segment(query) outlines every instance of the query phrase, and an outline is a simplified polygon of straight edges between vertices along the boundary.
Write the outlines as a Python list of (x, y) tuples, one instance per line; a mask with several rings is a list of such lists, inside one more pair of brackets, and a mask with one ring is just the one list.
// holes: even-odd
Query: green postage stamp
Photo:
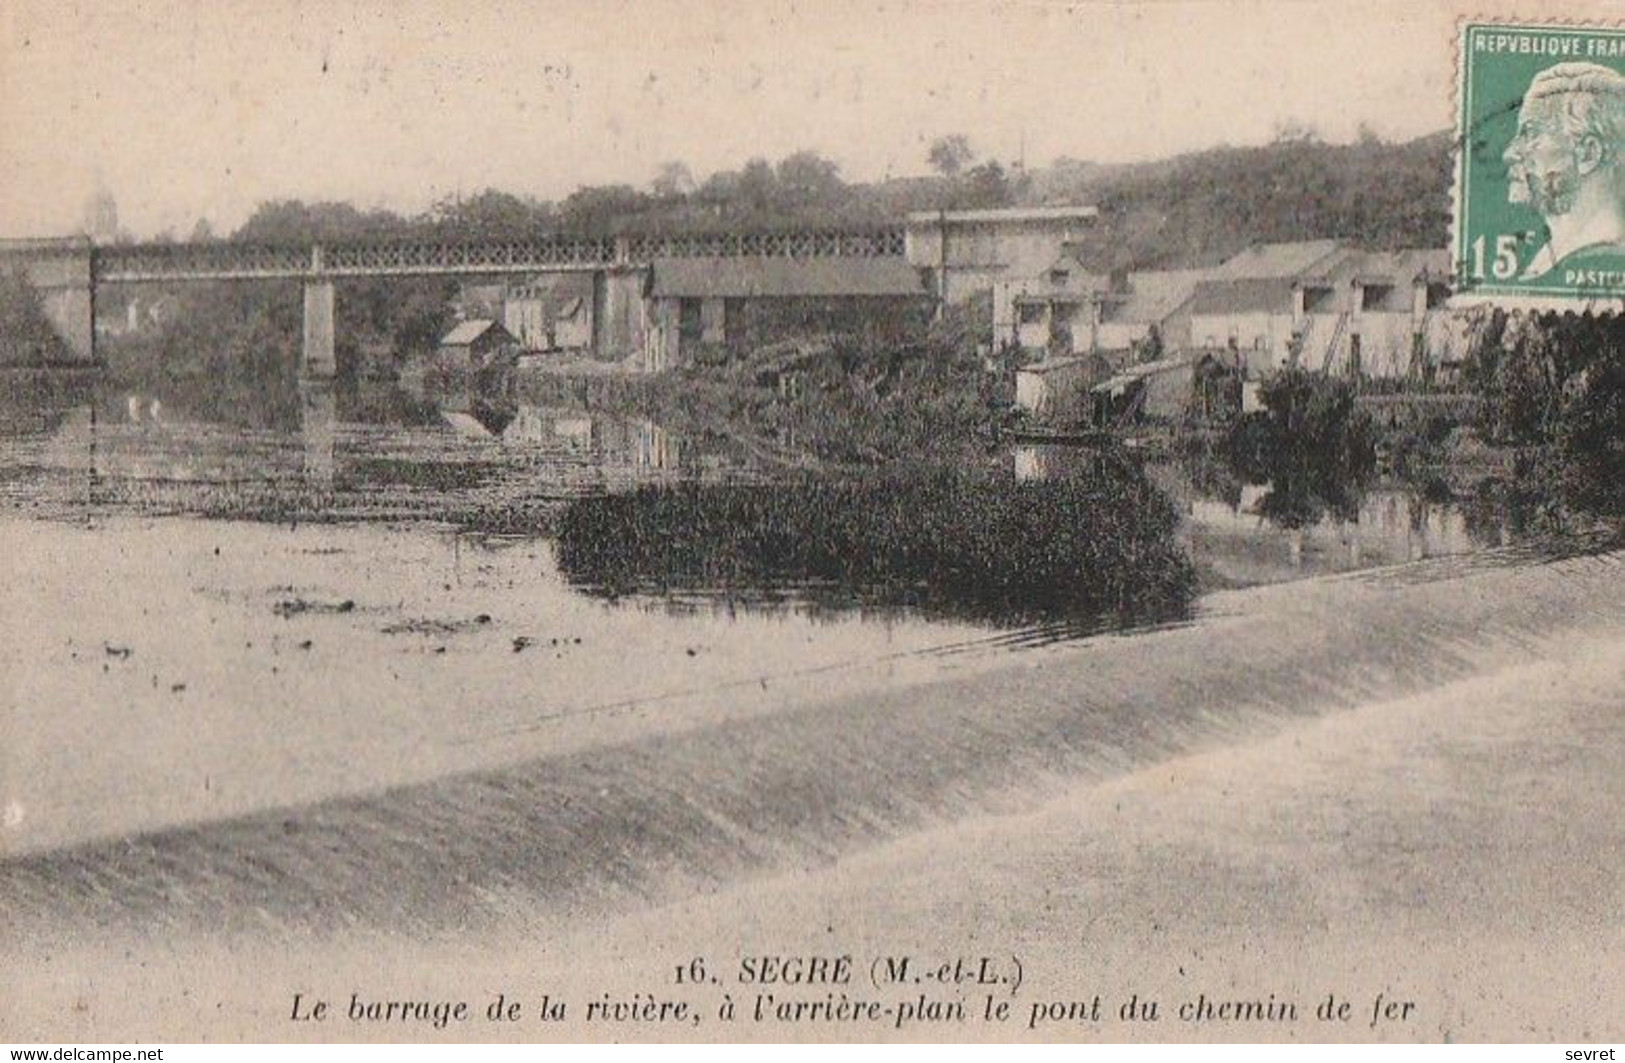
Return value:
[(1461, 294), (1581, 306), (1625, 297), (1625, 29), (1467, 22), (1460, 35), (1458, 114), (1458, 168), (1453, 231), (1458, 290)]

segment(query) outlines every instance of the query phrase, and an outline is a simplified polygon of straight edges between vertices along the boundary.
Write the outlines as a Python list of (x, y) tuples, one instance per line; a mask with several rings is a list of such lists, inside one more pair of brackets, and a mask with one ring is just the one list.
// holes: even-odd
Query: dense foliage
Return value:
[(1263, 434), (1266, 447), (1276, 460), (1348, 468), (1369, 465), (1372, 456), (1369, 421), (1355, 406), (1355, 389), (1349, 380), (1289, 367), (1261, 382), (1259, 396), (1264, 407)]
[(183, 415), (248, 427), (288, 427), (299, 423), (298, 376), (302, 307), (299, 285), (286, 282), (251, 286), (225, 283), (178, 290), (174, 307), (159, 328), (99, 344), (107, 368), (109, 390), (161, 397), (165, 406)]
[(0, 366), (41, 366), (68, 360), (69, 351), (47, 317), (37, 293), (22, 277), (0, 271)]
[[(1083, 244), (1102, 266), (1192, 264), (1223, 257), (1253, 242), (1338, 236), (1371, 247), (1445, 246), (1448, 216), (1449, 140), (1443, 133), (1400, 144), (1366, 136), (1354, 144), (1331, 145), (1302, 130), (1285, 132), (1272, 144), (1248, 148), (1221, 147), (1141, 164), (1098, 164), (1069, 158), (1033, 168), (978, 155), (968, 137), (943, 136), (929, 148), (933, 174), (865, 182), (846, 180), (837, 163), (813, 150), (796, 151), (775, 162), (761, 157), (698, 179), (683, 162), (668, 162), (643, 188), (626, 183), (582, 187), (557, 202), (490, 189), (468, 196), (447, 196), (416, 216), (334, 203), (266, 202), (229, 239), (264, 243), (309, 239), (486, 238), (557, 232), (586, 236), (679, 230), (893, 225), (907, 212), (1065, 203), (1099, 205), (1102, 222)], [(194, 239), (210, 230), (201, 222)]]
[(1625, 512), (1625, 354), (1625, 322), (1617, 316), (1508, 314), (1500, 311), (1483, 314), (1477, 324), (1473, 358), (1469, 364), (1471, 384), (1483, 397), (1481, 430), (1491, 441), (1513, 447), (1548, 449), (1560, 461), (1554, 474), (1571, 502), (1592, 511)]
[(1178, 517), (1169, 503), (1137, 468), (1116, 464), (1088, 474), (1027, 483), (986, 469), (899, 469), (846, 477), (806, 477), (768, 486), (686, 484), (643, 488), (630, 494), (588, 498), (572, 503), (559, 522), (559, 560), (571, 582), (603, 596), (708, 594), (734, 601), (761, 602), (786, 598), (856, 600), (1002, 624), (1105, 618), (1163, 620), (1182, 615), (1195, 592), (1195, 572), (1175, 539)]
[(1373, 434), (1368, 418), (1356, 407), (1354, 387), (1346, 380), (1291, 367), (1264, 381), (1259, 392), (1265, 410), (1238, 421), (1228, 440), (1231, 459), (1246, 480), (1271, 486), (1262, 503), (1262, 514), (1281, 527), (1308, 527), (1328, 514), (1352, 517), (1360, 485), (1374, 466)]
[(1373, 249), (1445, 247), (1448, 241), (1450, 158), (1449, 137), (1439, 134), (1399, 144), (1368, 138), (1349, 145), (1325, 144), (1307, 135), (1289, 136), (1263, 147), (1213, 149), (1160, 162), (1119, 168), (1092, 168), (1065, 162), (1034, 180), (1045, 193), (1097, 204), (1102, 223), (1083, 235), (1080, 246), (1084, 260), (1097, 269), (1167, 267), (1214, 263), (1254, 243), (1337, 237)]

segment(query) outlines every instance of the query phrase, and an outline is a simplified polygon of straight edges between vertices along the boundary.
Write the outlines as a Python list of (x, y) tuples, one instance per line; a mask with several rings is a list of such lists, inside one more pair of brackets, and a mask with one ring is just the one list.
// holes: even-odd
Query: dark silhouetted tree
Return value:
[(814, 151), (799, 151), (779, 161), (776, 172), (779, 205), (790, 211), (833, 203), (841, 197), (846, 187), (840, 177), (838, 164)]

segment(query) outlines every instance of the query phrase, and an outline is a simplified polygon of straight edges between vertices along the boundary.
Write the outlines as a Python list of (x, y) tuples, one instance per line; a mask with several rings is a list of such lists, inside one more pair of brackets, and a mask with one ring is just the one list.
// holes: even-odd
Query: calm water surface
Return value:
[[(663, 485), (757, 486), (787, 481), (789, 474), (721, 438), (687, 438), (644, 419), (568, 405), (521, 405), (498, 416), (415, 401), (385, 385), (359, 392), (311, 385), (301, 393), (302, 421), (280, 429), (253, 429), (188, 417), (151, 395), (104, 391), (77, 405), (12, 412), (0, 432), (0, 505), (11, 515), (53, 520), (161, 516), (182, 520), (383, 524), (392, 536), (458, 544), (458, 549), (503, 553), (524, 540), (550, 593), (591, 590), (589, 574), (560, 575), (552, 557), (561, 517), (573, 502)], [(1536, 523), (1530, 513), (1502, 499), (1456, 498), (1446, 489), (1377, 482), (1305, 489), (1275, 482), (1250, 482), (1216, 462), (1143, 461), (1084, 448), (1019, 445), (990, 460), (992, 472), (1034, 491), (1088, 476), (1109, 483), (1126, 475), (1145, 475), (1179, 517), (1172, 534), (1199, 574), (1200, 592), (1505, 549), (1530, 540)], [(805, 619), (810, 631), (844, 613), (894, 628), (926, 623), (907, 602), (854, 591), (816, 571), (762, 575), (753, 586), (710, 587), (677, 578), (652, 594), (633, 594), (594, 604), (682, 624), (695, 614), (742, 616), (763, 611)], [(1019, 627), (1032, 618), (992, 616), (976, 613), (984, 628)], [(1081, 629), (1119, 626), (1109, 617), (1096, 617)]]
[[(659, 741), (725, 720), (771, 716), (812, 700), (914, 689), (922, 682), (995, 668), (1011, 654), (1114, 631), (1162, 628), (1200, 618), (1212, 592), (1440, 557), (1492, 560), (1527, 539), (1520, 514), (1391, 484), (1304, 491), (1244, 482), (1220, 468), (1141, 463), (1082, 450), (1022, 447), (909, 498), (920, 520), (939, 521), (925, 540), (894, 536), (913, 516), (884, 491), (853, 495), (874, 510), (803, 518), (797, 500), (835, 498), (716, 439), (683, 438), (647, 421), (576, 407), (522, 406), (501, 418), (311, 388), (298, 426), (255, 430), (185, 417), (149, 395), (103, 394), (91, 402), (12, 417), (0, 441), (0, 533), (7, 545), (0, 665), (14, 680), (5, 723), (12, 763), (35, 766), (3, 812), (7, 844), (19, 852), (364, 792), (629, 741)], [(1159, 588), (1152, 608), (1136, 601), (1049, 617), (999, 612), (1023, 566), (1071, 564), (1055, 543), (1110, 562), (1121, 586)], [(762, 549), (806, 527), (839, 540), (793, 564), (763, 563)], [(696, 526), (672, 529), (661, 486), (684, 491)], [(925, 573), (953, 591), (921, 596), (910, 582)], [(572, 512), (604, 498), (631, 498), (632, 505)], [(1092, 504), (1115, 530), (1103, 540), (1089, 515)], [(1032, 521), (1033, 512), (1059, 514), (1077, 528)], [(611, 564), (623, 583), (607, 589), (599, 564)]]

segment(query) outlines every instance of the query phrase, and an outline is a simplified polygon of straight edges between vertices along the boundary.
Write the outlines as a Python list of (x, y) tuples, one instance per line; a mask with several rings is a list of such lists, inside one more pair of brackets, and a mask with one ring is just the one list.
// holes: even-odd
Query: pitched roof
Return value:
[(921, 273), (901, 259), (887, 258), (868, 259), (854, 258), (803, 259), (758, 257), (655, 259), (650, 294), (656, 297), (830, 297), (853, 296), (927, 296)]
[(485, 319), (470, 319), (458, 323), (440, 341), (441, 345), (452, 346), (472, 344), (492, 328), (500, 328), (495, 321)]
[(1092, 272), (1070, 251), (1063, 250), (1062, 254), (1038, 277), (1026, 283), (1015, 297), (1016, 302), (1041, 302), (1059, 299), (1080, 299), (1087, 295), (1105, 291), (1111, 280), (1105, 275)]
[(1203, 281), (1197, 285), (1190, 302), (1190, 312), (1194, 315), (1204, 315), (1260, 312), (1289, 314), (1293, 311), (1294, 283), (1290, 277), (1267, 278), (1225, 279)]
[[(1304, 282), (1334, 286), (1354, 280), (1367, 284), (1383, 283), (1407, 287), (1420, 277), (1449, 278), (1451, 262), (1448, 250), (1413, 249), (1390, 252), (1370, 252), (1337, 247), (1333, 241), (1318, 241), (1304, 244), (1268, 245), (1252, 248), (1215, 270), (1209, 278), (1196, 285), (1189, 308), (1193, 314), (1218, 314), (1255, 312), (1290, 313), (1293, 307), (1293, 287)], [(1295, 271), (1284, 271), (1295, 263), (1308, 263)]]
[(1109, 320), (1115, 322), (1138, 322), (1157, 323), (1164, 320), (1190, 298), (1199, 284), (1211, 276), (1212, 271), (1204, 268), (1131, 272), (1127, 278), (1127, 289), (1112, 299), (1112, 312)]
[(1391, 252), (1362, 252), (1352, 256), (1343, 273), (1366, 282), (1384, 282), (1408, 286), (1422, 276), (1442, 280), (1449, 278), (1452, 264), (1452, 254), (1446, 249), (1408, 249)]
[(1254, 244), (1214, 268), (1211, 275), (1215, 279), (1251, 279), (1295, 277), (1323, 271), (1342, 255), (1338, 241), (1329, 239), (1298, 242)]
[(1197, 359), (1193, 354), (1183, 354), (1151, 362), (1140, 363), (1124, 367), (1107, 379), (1096, 384), (1092, 390), (1098, 393), (1114, 393), (1137, 381), (1159, 374), (1189, 369)]

